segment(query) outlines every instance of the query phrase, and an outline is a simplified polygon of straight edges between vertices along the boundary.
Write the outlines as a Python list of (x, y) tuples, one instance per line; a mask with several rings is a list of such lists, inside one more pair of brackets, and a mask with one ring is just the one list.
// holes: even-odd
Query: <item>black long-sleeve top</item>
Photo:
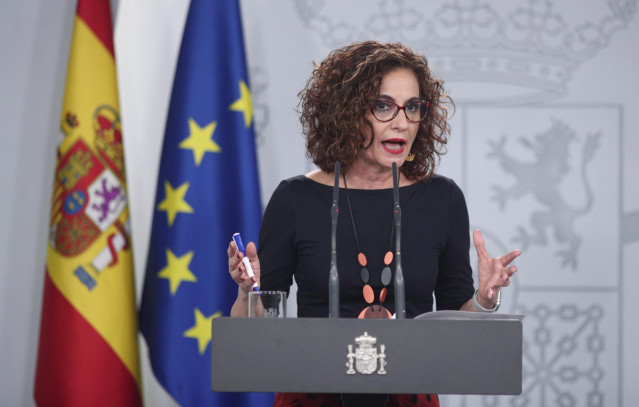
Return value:
[[(410, 318), (433, 310), (433, 292), (438, 310), (459, 309), (474, 293), (472, 274), (469, 259), (470, 246), (468, 212), (462, 191), (453, 181), (442, 176), (435, 175), (430, 180), (399, 188), (402, 219), (401, 258), (406, 290), (406, 316)], [(294, 276), (298, 287), (297, 304), (299, 317), (328, 317), (328, 284), (329, 280), (332, 188), (303, 176), (297, 176), (281, 182), (273, 194), (264, 214), (258, 247), (261, 267), (261, 290), (289, 290)], [(369, 282), (373, 289), (377, 304), (382, 287), (381, 276), (384, 255), (390, 250), (395, 254), (395, 244), (393, 210), (393, 189), (370, 190), (348, 189), (360, 249), (368, 258)], [(357, 317), (368, 305), (363, 296), (363, 284), (357, 259), (358, 251), (344, 188), (340, 188), (337, 234), (337, 262), (340, 286), (340, 317)], [(394, 314), (394, 292), (392, 278), (384, 306)], [(394, 273), (396, 262), (395, 258), (390, 266)]]

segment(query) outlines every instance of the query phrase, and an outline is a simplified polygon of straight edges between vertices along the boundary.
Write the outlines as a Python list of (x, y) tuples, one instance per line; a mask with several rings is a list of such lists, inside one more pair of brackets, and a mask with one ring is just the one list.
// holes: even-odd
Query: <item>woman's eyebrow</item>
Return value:
[(392, 101), (395, 101), (395, 99), (391, 96), (383, 94), (381, 94), (376, 98), (380, 99), (384, 99)]
[[(381, 94), (376, 98), (381, 99), (388, 100), (390, 101), (397, 102), (396, 99), (389, 95), (383, 94)], [(422, 100), (419, 97), (415, 96), (414, 96), (410, 98), (405, 102), (408, 103)]]

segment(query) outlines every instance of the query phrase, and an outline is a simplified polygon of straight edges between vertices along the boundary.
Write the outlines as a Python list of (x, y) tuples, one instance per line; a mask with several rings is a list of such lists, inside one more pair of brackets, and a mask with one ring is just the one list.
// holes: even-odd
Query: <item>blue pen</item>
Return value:
[[(247, 273), (249, 277), (254, 277), (254, 273), (252, 267), (248, 258), (246, 255), (244, 246), (241, 238), (240, 233), (236, 233), (233, 235), (233, 239), (239, 251), (244, 254), (242, 261), (245, 266)], [(252, 290), (257, 292), (259, 289), (257, 282), (252, 286)]]

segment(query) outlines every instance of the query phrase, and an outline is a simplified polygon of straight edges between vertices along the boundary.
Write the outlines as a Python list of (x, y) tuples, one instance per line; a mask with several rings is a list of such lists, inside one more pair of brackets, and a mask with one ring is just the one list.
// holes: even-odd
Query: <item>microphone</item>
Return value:
[(404, 281), (401, 263), (401, 211), (399, 203), (399, 181), (397, 167), (396, 163), (394, 161), (392, 165), (393, 177), (394, 211), (395, 230), (396, 242), (396, 253), (395, 257), (396, 263), (395, 282), (395, 309), (396, 319), (405, 319), (405, 290)]
[(339, 298), (339, 280), (337, 268), (336, 251), (336, 236), (337, 222), (339, 210), (338, 202), (339, 190), (340, 162), (336, 160), (335, 167), (335, 177), (333, 193), (333, 201), (331, 209), (332, 228), (331, 229), (331, 260), (329, 282), (329, 318), (339, 318), (339, 311), (340, 307)]

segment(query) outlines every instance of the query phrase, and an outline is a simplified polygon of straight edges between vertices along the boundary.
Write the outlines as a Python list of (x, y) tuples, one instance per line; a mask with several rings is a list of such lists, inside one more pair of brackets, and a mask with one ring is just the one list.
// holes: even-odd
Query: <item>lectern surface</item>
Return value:
[(466, 316), (461, 312), (449, 317), (445, 315), (413, 320), (371, 320), (294, 318), (276, 319), (215, 318), (212, 325), (212, 389), (216, 391), (253, 392), (364, 393), (511, 394), (520, 394), (522, 379), (522, 317), (512, 315)]

